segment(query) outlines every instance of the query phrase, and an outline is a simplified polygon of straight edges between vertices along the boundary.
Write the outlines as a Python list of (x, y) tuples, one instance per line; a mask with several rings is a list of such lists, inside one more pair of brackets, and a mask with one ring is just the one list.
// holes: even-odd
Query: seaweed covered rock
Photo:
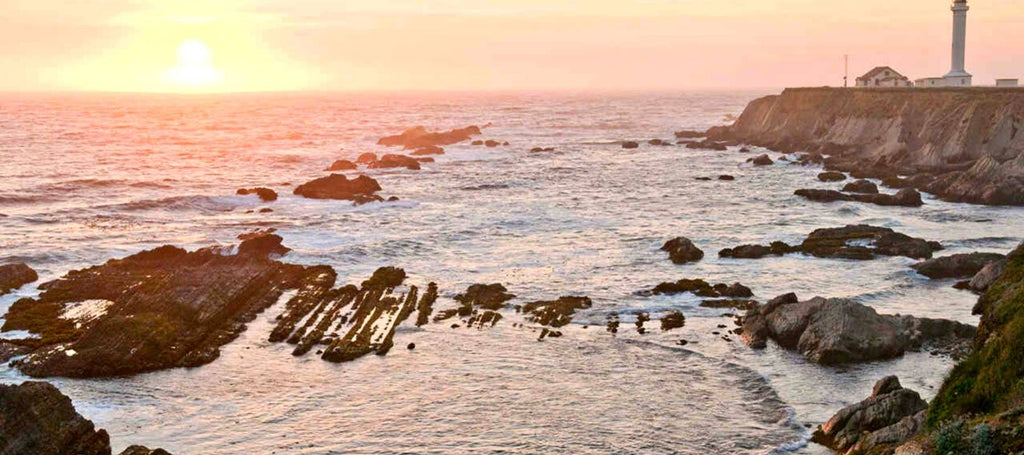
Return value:
[(1003, 260), (1006, 256), (995, 253), (976, 253), (957, 254), (931, 259), (910, 266), (919, 273), (929, 278), (936, 279), (951, 278), (972, 277), (983, 269), (986, 265)]
[(190, 252), (171, 246), (165, 246), (89, 268), (70, 272), (59, 280), (41, 284), (42, 294), (36, 299), (22, 299), (12, 304), (2, 330), (27, 330), (39, 335), (39, 339), (17, 340), (34, 350), (30, 355), (15, 362), (15, 366), (30, 376), (100, 377), (119, 376), (176, 367), (192, 367), (212, 362), (219, 354), (219, 347), (233, 340), (257, 314), (276, 302), (286, 289), (299, 287), (304, 282), (326, 274), (333, 282), (334, 272), (328, 267), (306, 267), (282, 263), (271, 258), (271, 254), (285, 249), (277, 235), (266, 235), (243, 241), (235, 255), (225, 254), (224, 248), (208, 248)]
[(37, 272), (30, 267), (23, 263), (16, 263), (12, 264), (0, 265), (0, 295), (3, 295), (26, 284), (34, 282), (39, 278)]
[(922, 428), (927, 404), (917, 392), (903, 388), (895, 376), (890, 376), (880, 380), (875, 384), (871, 396), (865, 400), (842, 409), (814, 432), (813, 441), (843, 453), (891, 453), (898, 446), (912, 437)]
[(328, 199), (351, 200), (358, 204), (384, 200), (376, 194), (381, 188), (378, 182), (369, 176), (361, 175), (352, 179), (340, 174), (331, 174), (330, 176), (316, 179), (298, 186), (293, 192), (297, 195), (312, 199)]
[(422, 125), (405, 130), (399, 135), (384, 137), (378, 140), (377, 144), (392, 147), (401, 146), (408, 150), (451, 145), (466, 141), (477, 135), (481, 134), (480, 128), (476, 126), (469, 126), (464, 128), (454, 129), (447, 131), (433, 132), (427, 131)]
[(684, 264), (688, 262), (695, 262), (701, 260), (704, 256), (704, 252), (694, 245), (690, 239), (683, 237), (678, 237), (666, 242), (661, 248), (662, 251), (668, 252), (670, 260), (676, 264)]
[(847, 299), (825, 299), (820, 297), (800, 302), (793, 293), (773, 299), (764, 305), (751, 310), (742, 318), (743, 340), (753, 348), (764, 348), (768, 339), (772, 339), (785, 349), (796, 350), (812, 361), (822, 364), (837, 364), (885, 359), (901, 356), (904, 352), (928, 346), (937, 346), (953, 352), (975, 335), (975, 327), (953, 321), (894, 315), (880, 315), (872, 308)]

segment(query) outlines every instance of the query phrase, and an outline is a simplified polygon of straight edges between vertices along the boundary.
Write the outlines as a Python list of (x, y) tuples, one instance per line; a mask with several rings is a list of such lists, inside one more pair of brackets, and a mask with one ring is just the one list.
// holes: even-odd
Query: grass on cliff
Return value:
[(937, 428), (944, 422), (963, 417), (972, 418), (982, 418), (1024, 407), (1024, 254), (1011, 254), (1004, 274), (983, 296), (981, 302), (986, 314), (983, 318), (982, 329), (989, 337), (983, 345), (976, 341), (975, 352), (955, 366), (929, 408), (928, 423), (933, 428)]

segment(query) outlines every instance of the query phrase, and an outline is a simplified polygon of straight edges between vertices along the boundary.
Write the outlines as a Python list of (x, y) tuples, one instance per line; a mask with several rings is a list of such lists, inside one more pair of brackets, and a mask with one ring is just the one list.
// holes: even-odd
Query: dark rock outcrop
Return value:
[(973, 276), (968, 285), (971, 290), (983, 293), (997, 280), (1002, 276), (1006, 269), (1007, 261), (1005, 259), (992, 262), (983, 267), (978, 273)]
[(921, 274), (932, 279), (959, 278), (972, 277), (981, 271), (986, 265), (1006, 259), (1004, 255), (993, 253), (965, 253), (931, 259), (910, 266)]
[(570, 323), (576, 310), (590, 308), (592, 305), (591, 299), (587, 297), (561, 297), (556, 300), (550, 301), (537, 301), (524, 304), (522, 308), (522, 312), (528, 315), (526, 320), (542, 325), (556, 328), (565, 326)]
[(434, 146), (445, 146), (455, 144), (469, 140), (476, 135), (480, 135), (481, 131), (479, 127), (473, 126), (441, 132), (430, 132), (420, 125), (409, 129), (398, 135), (380, 138), (377, 145), (390, 146), (403, 146), (406, 150), (417, 149), (421, 149)]
[(381, 190), (379, 183), (371, 177), (363, 175), (350, 179), (340, 174), (332, 174), (329, 176), (313, 180), (295, 188), (294, 194), (313, 199), (330, 199), (351, 200), (358, 204), (384, 200), (375, 193)]
[(885, 359), (901, 356), (904, 352), (921, 348), (926, 345), (953, 351), (961, 350), (964, 342), (974, 336), (974, 327), (953, 321), (894, 315), (880, 315), (872, 308), (847, 299), (825, 299), (819, 297), (801, 302), (792, 294), (786, 294), (750, 311), (742, 318), (743, 338), (751, 347), (764, 348), (767, 339), (773, 339), (784, 348), (798, 351), (811, 361), (822, 364), (837, 364)]
[(368, 168), (373, 169), (405, 168), (411, 170), (420, 170), (421, 168), (420, 162), (415, 159), (404, 155), (386, 154), (378, 160), (368, 164)]
[(92, 423), (77, 413), (70, 399), (49, 383), (29, 381), (19, 385), (0, 385), (0, 454), (65, 455), (109, 455), (111, 451), (109, 436), (105, 430), (97, 430)]
[(849, 225), (842, 228), (817, 229), (808, 235), (801, 245), (792, 246), (780, 241), (772, 242), (771, 246), (755, 245), (742, 245), (737, 247), (724, 249), (719, 252), (720, 257), (744, 259), (756, 259), (771, 255), (779, 256), (798, 252), (824, 258), (867, 260), (873, 259), (876, 255), (891, 256), (904, 256), (916, 259), (929, 259), (934, 251), (942, 250), (942, 246), (936, 242), (932, 242), (898, 233), (891, 229), (866, 225)]
[(373, 153), (368, 152), (359, 155), (356, 160), (356, 164), (368, 165), (372, 163), (377, 161), (377, 155)]
[(484, 323), (488, 322), (492, 325), (496, 324), (501, 317), (498, 311), (506, 307), (506, 302), (517, 297), (512, 294), (500, 283), (493, 284), (474, 284), (468, 287), (466, 291), (455, 296), (454, 300), (460, 303), (460, 307), (439, 312), (435, 317), (434, 321), (442, 321), (457, 316), (470, 318), (472, 322), (467, 323), (468, 327), (475, 323), (482, 328)]
[(171, 246), (164, 246), (83, 270), (73, 271), (61, 278), (41, 285), (42, 293), (37, 299), (22, 299), (12, 304), (2, 330), (29, 330), (40, 338), (16, 341), (34, 350), (30, 355), (12, 363), (29, 376), (99, 377), (120, 376), (175, 367), (192, 367), (209, 363), (219, 356), (219, 347), (233, 340), (257, 314), (276, 302), (285, 289), (295, 288), (319, 277), (333, 281), (335, 273), (328, 267), (306, 267), (278, 262), (268, 255), (285, 250), (278, 235), (266, 235), (241, 242), (237, 254), (229, 255), (221, 248), (209, 248), (191, 252)]
[(685, 326), (685, 317), (680, 311), (672, 311), (661, 318), (661, 331), (668, 331)]
[(832, 190), (816, 189), (802, 189), (798, 190), (793, 194), (818, 202), (851, 201), (870, 203), (885, 206), (919, 207), (923, 205), (920, 193), (913, 189), (906, 188), (898, 191), (895, 195), (881, 194), (877, 193), (871, 194), (848, 194)]
[(0, 265), (0, 295), (3, 295), (26, 284), (34, 282), (39, 279), (37, 272), (30, 267), (23, 263), (10, 264)]
[(723, 181), (731, 181), (735, 180), (735, 177), (731, 175), (720, 175), (718, 178), (718, 180)]
[(902, 387), (895, 375), (881, 379), (877, 382), (871, 395), (868, 399), (842, 409), (814, 432), (813, 441), (843, 453), (856, 454), (880, 453), (884, 450), (890, 453), (898, 446), (912, 437), (924, 426), (926, 404), (917, 392)]
[(695, 262), (701, 260), (704, 256), (704, 252), (694, 245), (692, 241), (684, 237), (678, 237), (666, 242), (661, 248), (662, 251), (668, 252), (670, 260), (676, 264), (684, 264), (690, 262)]
[(739, 283), (734, 283), (730, 285), (722, 283), (712, 285), (701, 279), (682, 279), (675, 282), (665, 282), (658, 285), (649, 291), (642, 292), (641, 295), (672, 295), (684, 293), (690, 293), (702, 297), (717, 298), (722, 297), (741, 298), (745, 298), (753, 296), (752, 291), (747, 287)]
[(132, 445), (125, 449), (120, 455), (170, 455), (168, 452), (160, 448), (151, 450), (144, 446), (136, 445)]
[[(734, 140), (783, 152), (809, 151), (831, 155), (825, 164), (828, 170), (856, 173), (855, 178), (878, 178), (901, 187), (911, 187), (934, 194), (944, 200), (995, 205), (1024, 205), (1024, 92), (1013, 89), (884, 89), (865, 91), (824, 88), (787, 89), (780, 95), (765, 97), (751, 102), (732, 126), (709, 129), (708, 138), (719, 140)], [(897, 175), (909, 175), (907, 180)]]
[(622, 141), (621, 145), (623, 149), (635, 149), (639, 148), (639, 144), (637, 142), (633, 141)]
[(766, 166), (773, 165), (774, 162), (767, 154), (763, 154), (759, 156), (750, 160), (749, 161), (755, 166)]
[(819, 181), (828, 182), (836, 182), (846, 180), (846, 175), (841, 172), (829, 171), (827, 172), (819, 173), (817, 177)]
[(861, 179), (845, 185), (842, 191), (851, 193), (872, 194), (878, 194), (879, 192), (877, 185), (867, 180)]
[[(325, 170), (329, 172), (340, 171), (354, 170), (358, 168), (357, 164), (351, 161), (347, 160), (336, 160)], [(373, 161), (375, 161), (376, 159), (375, 155)]]
[(245, 189), (238, 189), (236, 194), (241, 195), (248, 195), (253, 194), (257, 195), (260, 199), (267, 202), (276, 201), (278, 198), (278, 194), (273, 190), (268, 188), (260, 187), (255, 188)]

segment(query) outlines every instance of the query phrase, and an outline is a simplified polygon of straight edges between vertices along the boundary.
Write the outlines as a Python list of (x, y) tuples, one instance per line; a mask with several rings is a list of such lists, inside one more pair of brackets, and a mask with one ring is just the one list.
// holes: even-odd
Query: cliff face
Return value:
[[(713, 128), (707, 133), (710, 139), (737, 141), (785, 152), (817, 152), (829, 155), (826, 168), (857, 173), (866, 177), (889, 178), (895, 187), (897, 182), (936, 194), (946, 200), (1001, 205), (1024, 205), (1024, 89), (861, 89), (802, 88), (785, 90), (781, 95), (769, 96), (751, 102), (733, 126)], [(899, 180), (896, 175), (911, 175), (911, 179)]]

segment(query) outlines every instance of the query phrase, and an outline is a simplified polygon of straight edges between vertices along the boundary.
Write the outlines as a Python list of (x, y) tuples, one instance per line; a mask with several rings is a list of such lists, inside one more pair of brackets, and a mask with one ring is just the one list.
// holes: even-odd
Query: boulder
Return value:
[(445, 150), (441, 147), (435, 146), (427, 146), (418, 149), (410, 154), (416, 156), (436, 155), (440, 155), (445, 154)]
[(692, 241), (684, 237), (678, 237), (665, 243), (660, 249), (669, 253), (669, 257), (672, 262), (676, 264), (684, 264), (690, 262), (695, 262), (701, 260), (704, 256), (704, 252), (694, 245)]
[(749, 161), (755, 166), (766, 166), (773, 165), (774, 161), (766, 154), (763, 154), (755, 158), (753, 158)]
[(819, 173), (817, 177), (820, 181), (825, 182), (836, 182), (846, 180), (847, 176), (841, 172), (829, 171), (827, 172)]
[[(326, 170), (327, 172), (354, 170), (358, 168), (358, 165), (348, 160), (337, 160), (329, 166)], [(373, 161), (375, 161), (376, 159), (375, 155)]]
[(906, 188), (901, 190), (894, 195), (882, 194), (848, 194), (833, 190), (815, 189), (799, 189), (793, 194), (818, 202), (853, 201), (869, 203), (885, 206), (893, 206), (916, 207), (923, 205), (923, 203), (920, 193), (913, 189)]
[(254, 194), (258, 196), (262, 201), (269, 202), (274, 201), (278, 199), (278, 194), (274, 191), (268, 188), (258, 187), (259, 188), (241, 189), (237, 190), (235, 194), (242, 195), (247, 195)]
[(742, 318), (743, 338), (751, 347), (764, 348), (767, 339), (773, 339), (784, 348), (798, 351), (813, 362), (829, 365), (887, 359), (900, 356), (907, 351), (929, 346), (948, 347), (968, 343), (976, 331), (972, 326), (952, 321), (895, 315), (880, 315), (872, 308), (847, 299), (825, 299), (820, 297), (799, 302), (794, 294), (786, 294), (750, 311)]
[(34, 282), (38, 279), (38, 275), (35, 270), (23, 263), (10, 264), (0, 265), (0, 295), (3, 295), (26, 284)]
[(411, 170), (421, 170), (421, 165), (417, 160), (408, 156), (392, 154), (386, 154), (376, 161), (367, 165), (371, 169), (404, 168)]
[(997, 280), (1003, 275), (1008, 262), (1004, 259), (988, 263), (976, 274), (972, 278), (969, 282), (969, 288), (974, 291), (983, 293)]
[(492, 140), (487, 140), (484, 142), (484, 146), (490, 148), (494, 148), (499, 146), (503, 144), (502, 143), (498, 141)]
[(725, 181), (731, 181), (735, 180), (735, 177), (731, 175), (720, 175), (718, 178), (718, 180)]
[(171, 246), (165, 246), (85, 269), (70, 272), (60, 279), (39, 285), (42, 292), (36, 299), (20, 299), (11, 306), (2, 330), (29, 330), (39, 337), (25, 342), (34, 352), (11, 363), (25, 374), (35, 377), (57, 376), (79, 378), (122, 376), (176, 367), (193, 367), (209, 363), (218, 357), (220, 347), (236, 338), (250, 320), (276, 302), (285, 290), (299, 287), (310, 281), (327, 280), (333, 283), (335, 272), (329, 267), (306, 267), (278, 262), (269, 255), (288, 250), (280, 244), (280, 237), (272, 234), (242, 241), (235, 255), (220, 246), (190, 252)]
[(340, 174), (332, 174), (329, 176), (313, 180), (295, 188), (294, 194), (313, 199), (330, 199), (351, 200), (357, 203), (363, 203), (381, 200), (380, 196), (374, 194), (382, 189), (378, 182), (372, 178), (365, 175), (361, 175), (352, 179)]
[(702, 149), (718, 151), (725, 151), (728, 149), (725, 143), (707, 140), (703, 141), (690, 141), (685, 143), (686, 148), (691, 149)]
[(77, 413), (70, 399), (49, 383), (29, 381), (18, 385), (0, 385), (0, 454), (63, 455), (111, 455), (109, 436), (105, 430), (97, 430), (92, 422)]
[(627, 149), (635, 149), (639, 148), (639, 144), (637, 142), (633, 141), (623, 141), (621, 144), (622, 148)]
[(958, 254), (930, 259), (910, 266), (924, 276), (934, 279), (957, 278), (971, 277), (977, 274), (988, 264), (1006, 259), (1004, 255), (995, 253), (977, 253)]
[(870, 181), (862, 179), (846, 184), (842, 191), (851, 193), (874, 194), (878, 194), (879, 192), (877, 185)]
[(781, 256), (798, 250), (782, 241), (774, 241), (770, 246), (756, 245), (742, 245), (732, 248), (727, 248), (719, 251), (719, 256), (726, 258), (749, 259), (756, 259), (771, 255)]
[[(890, 453), (897, 447), (916, 435), (924, 425), (927, 404), (917, 392), (902, 387), (895, 375), (881, 379), (876, 384), (870, 398), (842, 409), (815, 431), (812, 437), (813, 441), (842, 453)], [(883, 449), (887, 452), (875, 452)]]
[(469, 140), (473, 136), (482, 134), (480, 128), (476, 126), (473, 126), (441, 132), (429, 132), (422, 125), (409, 129), (398, 135), (394, 136), (383, 137), (378, 141), (378, 145), (389, 146), (402, 146), (407, 150), (416, 149), (420, 149), (433, 146), (446, 146)]
[(672, 311), (661, 318), (661, 331), (668, 331), (685, 326), (685, 317), (680, 311)]
[(359, 155), (356, 160), (356, 164), (368, 165), (377, 161), (377, 154), (367, 152)]

